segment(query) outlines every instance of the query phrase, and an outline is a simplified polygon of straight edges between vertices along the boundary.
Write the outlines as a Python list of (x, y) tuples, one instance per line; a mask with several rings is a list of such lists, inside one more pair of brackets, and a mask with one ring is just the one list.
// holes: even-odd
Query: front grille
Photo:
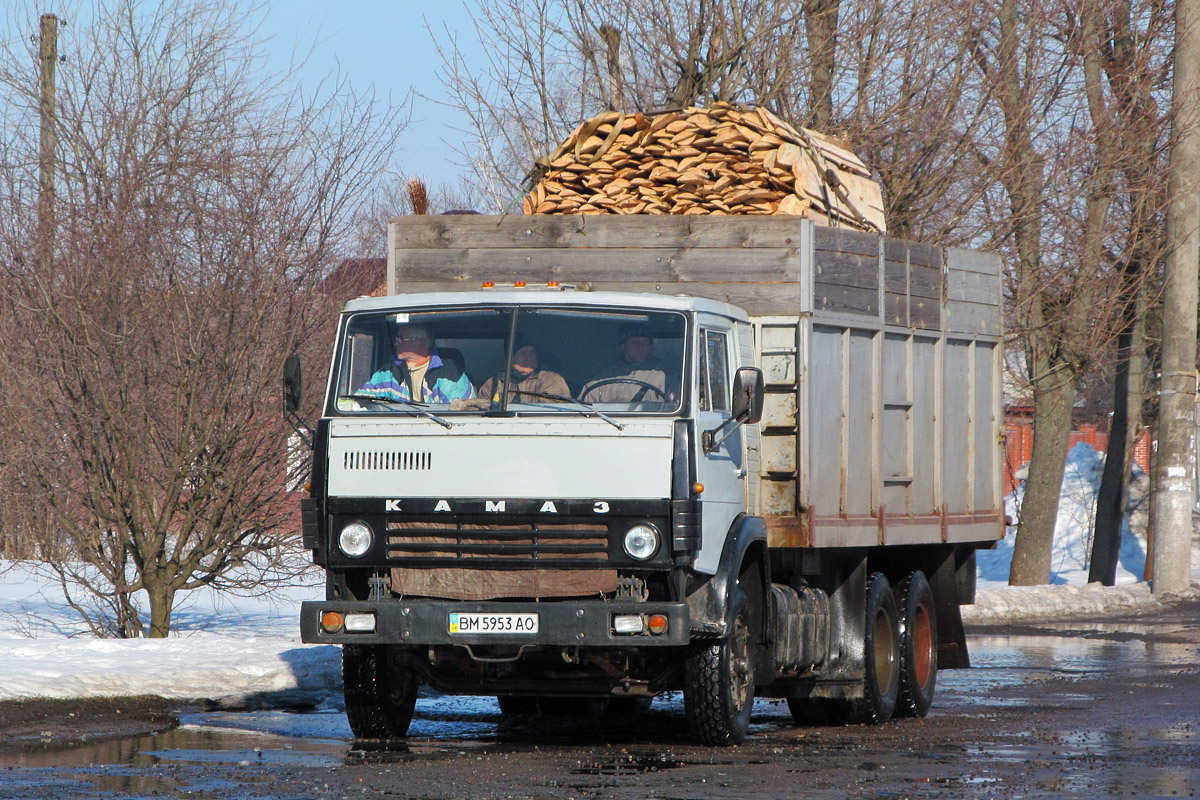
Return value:
[(387, 525), (388, 556), (393, 562), (415, 565), (529, 569), (539, 567), (601, 568), (609, 565), (609, 539), (607, 525), (558, 523), (491, 524), (415, 522), (390, 521)]

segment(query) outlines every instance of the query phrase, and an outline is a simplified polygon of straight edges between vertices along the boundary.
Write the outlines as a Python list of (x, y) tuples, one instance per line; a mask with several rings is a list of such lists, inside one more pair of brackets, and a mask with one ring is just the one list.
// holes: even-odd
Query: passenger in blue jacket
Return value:
[(390, 364), (374, 373), (368, 381), (358, 390), (358, 394), (376, 397), (382, 400), (412, 400), (434, 404), (449, 404), (452, 400), (475, 398), (473, 385), (463, 371), (452, 362), (443, 360), (437, 353), (432, 335), (426, 327), (419, 325), (406, 325), (397, 328), (393, 340), (396, 355)]

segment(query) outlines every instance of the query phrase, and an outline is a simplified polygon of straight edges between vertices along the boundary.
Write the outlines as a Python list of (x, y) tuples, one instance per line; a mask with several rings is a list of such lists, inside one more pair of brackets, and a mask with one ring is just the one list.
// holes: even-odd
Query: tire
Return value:
[(356, 739), (386, 739), (403, 737), (407, 733), (414, 711), (419, 682), (414, 674), (388, 658), (388, 650), (385, 646), (367, 645), (344, 645), (342, 656), (343, 690), (347, 718)]
[(713, 746), (727, 746), (741, 743), (747, 732), (753, 706), (755, 686), (753, 612), (740, 585), (734, 585), (730, 600), (728, 633), (723, 639), (689, 656), (684, 664), (684, 705), (689, 732), (701, 743)]
[(899, 610), (900, 643), (899, 691), (895, 717), (922, 717), (926, 715), (933, 701), (936, 686), (938, 641), (936, 614), (932, 590), (923, 572), (915, 571), (906, 577), (896, 588), (894, 593)]
[(499, 695), (497, 700), (501, 713), (506, 716), (519, 715), (533, 715), (539, 713), (539, 700), (536, 696), (520, 695)]
[(864, 633), (864, 697), (850, 702), (849, 721), (861, 724), (881, 724), (891, 719), (897, 704), (900, 680), (900, 642), (899, 621), (895, 599), (887, 578), (881, 573), (874, 573), (868, 578)]

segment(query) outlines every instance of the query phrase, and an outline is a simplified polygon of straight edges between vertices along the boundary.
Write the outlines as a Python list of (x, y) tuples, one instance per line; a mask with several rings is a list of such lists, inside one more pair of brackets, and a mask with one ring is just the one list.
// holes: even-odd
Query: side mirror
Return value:
[(283, 374), (283, 394), (285, 411), (289, 413), (295, 413), (300, 405), (302, 393), (302, 374), (300, 358), (296, 355), (290, 355), (285, 360)]
[(739, 424), (755, 424), (761, 420), (765, 394), (763, 373), (760, 369), (751, 367), (740, 368), (735, 375), (734, 390), (732, 401), (732, 416), (715, 429), (702, 433), (702, 445), (706, 453), (716, 452), (724, 441), (730, 436)]
[(735, 377), (732, 401), (732, 416), (740, 422), (746, 424), (756, 424), (761, 420), (764, 406), (764, 377), (761, 369), (753, 367), (743, 367), (738, 369)]

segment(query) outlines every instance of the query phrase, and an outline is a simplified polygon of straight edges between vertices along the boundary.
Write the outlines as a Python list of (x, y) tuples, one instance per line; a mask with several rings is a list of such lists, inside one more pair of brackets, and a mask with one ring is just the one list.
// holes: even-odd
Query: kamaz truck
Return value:
[[(974, 601), (975, 551), (1002, 538), (1000, 263), (992, 255), (825, 227), (795, 217), (493, 216), (398, 217), (389, 224), (388, 294), (351, 300), (342, 313), (314, 444), (309, 496), (302, 501), (303, 542), (327, 573), (326, 597), (302, 604), (302, 641), (342, 645), (346, 714), (357, 738), (404, 737), (422, 684), (445, 693), (496, 696), (503, 714), (570, 702), (592, 710), (642, 707), (664, 692), (682, 691), (688, 727), (699, 742), (728, 746), (745, 738), (755, 697), (784, 698), (798, 722), (816, 718), (875, 723), (928, 712), (939, 670), (970, 665), (959, 608)], [(284, 392), (293, 411), (300, 386), (294, 369)]]

